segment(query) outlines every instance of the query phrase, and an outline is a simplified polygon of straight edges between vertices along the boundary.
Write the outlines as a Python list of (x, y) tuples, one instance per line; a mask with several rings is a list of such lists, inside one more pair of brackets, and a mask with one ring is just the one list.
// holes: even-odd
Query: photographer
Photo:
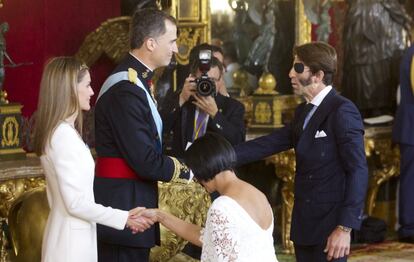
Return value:
[[(187, 145), (203, 135), (207, 131), (218, 133), (228, 140), (233, 146), (245, 140), (244, 111), (244, 106), (239, 102), (232, 98), (224, 96), (217, 92), (216, 85), (221, 81), (223, 72), (223, 66), (215, 57), (211, 57), (211, 53), (209, 59), (198, 59), (192, 64), (190, 76), (186, 78), (182, 89), (175, 94), (171, 99), (165, 101), (161, 107), (160, 112), (164, 125), (163, 129), (165, 137), (171, 136), (170, 141), (166, 146), (166, 153), (178, 157), (182, 157)], [(205, 93), (204, 87), (209, 92)], [(205, 81), (210, 83), (206, 85)]]

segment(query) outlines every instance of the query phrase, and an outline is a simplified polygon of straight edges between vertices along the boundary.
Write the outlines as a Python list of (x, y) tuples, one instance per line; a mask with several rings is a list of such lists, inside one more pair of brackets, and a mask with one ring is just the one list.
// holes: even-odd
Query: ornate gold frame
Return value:
[(183, 21), (193, 21), (197, 22), (199, 20), (200, 14), (200, 0), (179, 0), (181, 1), (177, 1), (177, 19)]
[(311, 24), (310, 22), (305, 15), (303, 1), (299, 0), (296, 0), (295, 7), (295, 11), (296, 15), (295, 20), (295, 42), (298, 46), (299, 45), (311, 42)]

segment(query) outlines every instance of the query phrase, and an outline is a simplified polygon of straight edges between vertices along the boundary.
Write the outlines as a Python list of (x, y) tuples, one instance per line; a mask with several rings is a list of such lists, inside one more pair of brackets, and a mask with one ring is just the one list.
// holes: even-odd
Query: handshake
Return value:
[(158, 222), (157, 213), (156, 214), (156, 209), (147, 209), (143, 207), (137, 207), (135, 208), (130, 210), (126, 225), (127, 228), (131, 229), (132, 233), (135, 234), (140, 232), (144, 232), (147, 229), (151, 227), (154, 223)]

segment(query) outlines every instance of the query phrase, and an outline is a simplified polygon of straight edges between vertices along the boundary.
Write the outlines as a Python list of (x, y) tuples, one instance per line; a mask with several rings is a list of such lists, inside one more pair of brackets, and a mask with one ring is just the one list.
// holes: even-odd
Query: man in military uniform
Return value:
[[(176, 40), (177, 29), (175, 19), (159, 10), (153, 9), (140, 9), (132, 16), (130, 42), (131, 50), (126, 57), (117, 67), (101, 88), (95, 111), (97, 165), (94, 187), (96, 202), (104, 205), (127, 210), (139, 206), (151, 208), (157, 207), (158, 197), (157, 181), (174, 181), (187, 182), (190, 178), (190, 171), (176, 159), (162, 154), (162, 122), (156, 108), (155, 101), (152, 95), (150, 82), (154, 69), (168, 65), (173, 55), (177, 50)], [(131, 234), (130, 230), (117, 231), (104, 226), (98, 226), (97, 230), (98, 240), (98, 258), (99, 262), (112, 261), (149, 261), (149, 249), (160, 242), (159, 227), (157, 223), (146, 231), (135, 235)]]

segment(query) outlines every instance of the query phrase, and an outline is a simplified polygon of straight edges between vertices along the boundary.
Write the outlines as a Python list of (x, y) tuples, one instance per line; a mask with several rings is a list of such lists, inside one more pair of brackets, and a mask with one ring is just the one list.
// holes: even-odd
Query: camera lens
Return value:
[(214, 95), (215, 91), (215, 84), (208, 78), (206, 79), (200, 79), (197, 84), (197, 93), (202, 96), (207, 96)]

